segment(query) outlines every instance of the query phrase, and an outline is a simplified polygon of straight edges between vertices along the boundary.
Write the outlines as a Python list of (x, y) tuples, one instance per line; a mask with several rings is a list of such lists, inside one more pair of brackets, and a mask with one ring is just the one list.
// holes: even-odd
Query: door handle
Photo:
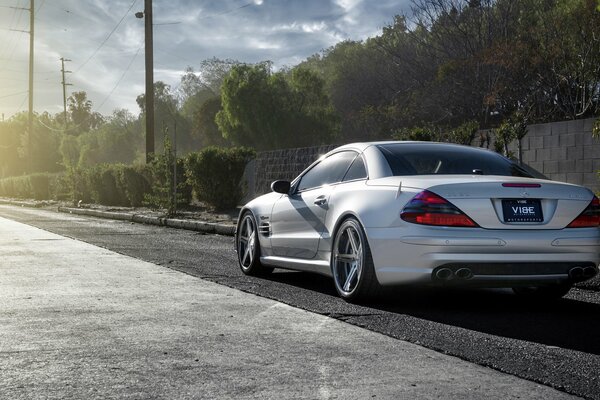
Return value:
[(317, 205), (323, 205), (327, 203), (327, 200), (325, 196), (319, 196), (314, 200), (314, 204)]

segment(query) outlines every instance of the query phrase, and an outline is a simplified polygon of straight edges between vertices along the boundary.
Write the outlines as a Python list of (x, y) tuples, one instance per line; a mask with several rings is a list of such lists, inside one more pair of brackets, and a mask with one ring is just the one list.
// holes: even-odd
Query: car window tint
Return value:
[(485, 175), (517, 176), (522, 177), (533, 177), (530, 173), (516, 164), (494, 152), (462, 146), (432, 143), (398, 143), (381, 145), (377, 146), (386, 159), (394, 176), (411, 175), (431, 175), (436, 174), (457, 175), (472, 175), (474, 170), (479, 170)]
[(359, 156), (355, 158), (343, 179), (343, 181), (349, 181), (359, 179), (363, 179), (367, 177), (365, 165), (362, 156)]
[(343, 152), (336, 153), (326, 158), (316, 165), (303, 175), (299, 183), (298, 188), (299, 191), (322, 186), (328, 184), (340, 182), (342, 178), (348, 169), (349, 165), (356, 156), (356, 153), (352, 151), (345, 151)]

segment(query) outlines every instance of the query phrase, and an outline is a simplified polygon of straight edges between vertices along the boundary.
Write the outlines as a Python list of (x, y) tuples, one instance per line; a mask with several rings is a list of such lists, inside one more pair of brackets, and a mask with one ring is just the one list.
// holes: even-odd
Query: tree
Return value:
[(16, 175), (22, 173), (26, 168), (26, 161), (23, 153), (19, 151), (21, 140), (21, 136), (24, 134), (27, 121), (27, 117), (26, 113), (20, 113), (15, 115), (6, 121), (0, 122), (0, 177), (6, 177)]
[(547, 118), (547, 116), (574, 119), (597, 115), (600, 111), (600, 12), (596, 8), (595, 0), (560, 0), (553, 2), (542, 0), (529, 0), (531, 7), (528, 11), (528, 23), (521, 27), (524, 46), (527, 50), (525, 54), (529, 56), (526, 61), (528, 68), (536, 73), (531, 90), (537, 98), (543, 100), (543, 107), (537, 104), (531, 109), (535, 117)]
[[(177, 146), (178, 152), (187, 152), (195, 150), (199, 147), (199, 141), (191, 135), (190, 121), (181, 114), (180, 105), (176, 96), (172, 91), (170, 86), (161, 81), (154, 82), (155, 112), (155, 128), (156, 132), (168, 132), (173, 135), (176, 130), (177, 134), (177, 143), (172, 144)], [(141, 119), (145, 119), (145, 95), (141, 94), (135, 99), (141, 111)], [(157, 153), (162, 152), (162, 142), (156, 148)]]
[(298, 66), (315, 72), (325, 83), (325, 90), (329, 95), (336, 112), (341, 118), (341, 139), (346, 141), (376, 139), (387, 137), (394, 126), (393, 117), (390, 113), (388, 106), (398, 99), (403, 99), (401, 85), (395, 75), (397, 70), (393, 69), (389, 57), (380, 50), (375, 40), (369, 40), (365, 42), (344, 41), (326, 50), (321, 54), (314, 55)]
[(132, 163), (144, 150), (142, 127), (139, 121), (128, 110), (122, 109), (120, 110), (115, 110), (111, 116), (107, 118), (106, 123), (94, 132), (89, 132), (84, 134), (79, 137), (80, 154), (79, 161), (79, 166), (91, 166), (102, 163)]
[(224, 138), (215, 120), (217, 113), (222, 110), (220, 97), (214, 97), (205, 101), (194, 114), (193, 127), (194, 136), (199, 138), (202, 147), (214, 146), (223, 147), (231, 147), (231, 142)]
[(325, 94), (323, 81), (314, 73), (304, 69), (292, 73), (289, 82), (283, 72), (272, 73), (269, 64), (234, 66), (222, 85), (222, 110), (217, 113), (216, 121), (224, 137), (236, 144), (261, 150), (328, 143), (338, 131), (338, 122)]
[(67, 99), (67, 108), (70, 118), (70, 123), (67, 132), (70, 134), (77, 135), (98, 128), (104, 122), (101, 114), (92, 111), (92, 101), (87, 99), (87, 94), (84, 90), (83, 91), (75, 92)]
[[(242, 64), (238, 61), (230, 59), (219, 59), (215, 57), (210, 59), (203, 60), (200, 65), (199, 71), (197, 74), (192, 67), (188, 67), (184, 75), (182, 76), (180, 85), (177, 91), (177, 95), (181, 109), (181, 114), (190, 122), (195, 119), (194, 115), (206, 101), (220, 97), (221, 86), (225, 78), (233, 66)], [(198, 133), (198, 128), (193, 130)]]

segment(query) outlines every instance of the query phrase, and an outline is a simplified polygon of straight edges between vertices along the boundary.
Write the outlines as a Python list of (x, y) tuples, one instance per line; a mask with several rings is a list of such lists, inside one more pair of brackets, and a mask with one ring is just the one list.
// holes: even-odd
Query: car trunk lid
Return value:
[(593, 197), (592, 192), (585, 188), (574, 185), (544, 180), (497, 176), (482, 177), (476, 176), (472, 180), (459, 182), (443, 183), (439, 180), (430, 181), (431, 185), (424, 188), (448, 200), (477, 223), (480, 227), (490, 229), (563, 229), (578, 216), (589, 204)]

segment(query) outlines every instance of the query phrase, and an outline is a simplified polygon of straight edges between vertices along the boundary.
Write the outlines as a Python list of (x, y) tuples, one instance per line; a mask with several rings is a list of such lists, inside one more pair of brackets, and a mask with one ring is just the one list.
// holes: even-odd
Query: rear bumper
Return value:
[(449, 279), (443, 284), (456, 284), (489, 287), (558, 283), (570, 280), (569, 269), (578, 266), (593, 266), (596, 270), (600, 262), (600, 229), (591, 228), (577, 229), (523, 231), (474, 229), (466, 228), (445, 228), (413, 226), (409, 228), (374, 228), (366, 229), (378, 280), (383, 285), (440, 283), (434, 272), (441, 267), (450, 266), (456, 270), (462, 267), (471, 269), (472, 275), (467, 279)]

